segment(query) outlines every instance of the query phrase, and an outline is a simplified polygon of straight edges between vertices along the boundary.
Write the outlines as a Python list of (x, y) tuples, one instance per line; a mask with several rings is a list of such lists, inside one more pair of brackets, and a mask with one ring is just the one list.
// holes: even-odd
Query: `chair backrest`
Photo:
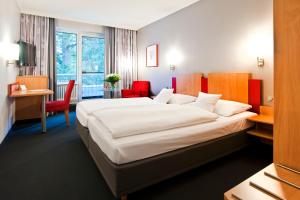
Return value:
[(148, 81), (133, 81), (133, 85), (132, 88), (134, 91), (134, 93), (139, 94), (142, 96), (147, 97), (149, 96), (150, 86), (150, 82)]
[(67, 86), (64, 97), (64, 101), (67, 106), (71, 103), (70, 102), (72, 91), (74, 87), (75, 83), (75, 80), (70, 80)]

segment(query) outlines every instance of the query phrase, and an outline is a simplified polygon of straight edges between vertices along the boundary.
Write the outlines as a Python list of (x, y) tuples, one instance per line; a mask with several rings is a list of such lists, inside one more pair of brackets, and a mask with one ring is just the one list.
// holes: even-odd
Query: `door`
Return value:
[(299, 95), (300, 87), (300, 59), (299, 55), (300, 49), (300, 0), (274, 0), (275, 30), (275, 101), (274, 146), (274, 162), (280, 164), (298, 171), (300, 171), (300, 131), (300, 93)]
[(81, 40), (81, 68), (82, 86), (81, 84), (82, 91), (81, 95), (83, 99), (88, 98), (96, 98), (103, 97), (104, 93), (103, 89), (104, 87), (104, 38), (88, 35), (82, 35)]

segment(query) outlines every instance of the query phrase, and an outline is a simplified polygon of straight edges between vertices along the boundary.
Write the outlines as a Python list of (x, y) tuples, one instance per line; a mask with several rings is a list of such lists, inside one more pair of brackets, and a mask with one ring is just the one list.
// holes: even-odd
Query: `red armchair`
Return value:
[(148, 81), (133, 81), (132, 89), (124, 89), (120, 92), (122, 93), (122, 98), (127, 98), (144, 97), (149, 97), (150, 95), (150, 82)]
[(70, 126), (69, 115), (69, 107), (70, 103), (71, 95), (75, 82), (75, 80), (70, 80), (66, 89), (65, 95), (64, 96), (64, 100), (56, 101), (50, 101), (46, 103), (46, 112), (55, 112), (64, 111), (65, 115), (65, 119), (66, 119), (67, 126)]

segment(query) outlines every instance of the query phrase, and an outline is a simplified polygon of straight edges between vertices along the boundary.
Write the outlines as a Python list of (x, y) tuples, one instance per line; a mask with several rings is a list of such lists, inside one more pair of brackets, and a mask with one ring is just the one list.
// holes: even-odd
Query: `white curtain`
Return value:
[(21, 37), (20, 39), (25, 42), (32, 44), (34, 44), (36, 48), (36, 66), (26, 67), (21, 67), (20, 70), (20, 74), (23, 75), (48, 75), (48, 67), (49, 59), (48, 61), (49, 53), (49, 38), (50, 34), (49, 30), (50, 18), (31, 15), (23, 14), (21, 14)]
[[(55, 63), (55, 19), (51, 18), (32, 15), (25, 14), (21, 14), (20, 21), (20, 40), (35, 45), (36, 49), (36, 66), (24, 66), (19, 68), (19, 75), (43, 75), (48, 76), (49, 80), (49, 88), (55, 91), (56, 90), (55, 69), (56, 68)], [(50, 100), (56, 99), (55, 92), (54, 95), (50, 97)]]
[(135, 31), (109, 27), (105, 27), (105, 41), (106, 45), (105, 60), (105, 74), (116, 73), (120, 74), (122, 81), (121, 79), (120, 88), (130, 88), (133, 80), (137, 80), (137, 45), (136, 41), (137, 37), (137, 32)]

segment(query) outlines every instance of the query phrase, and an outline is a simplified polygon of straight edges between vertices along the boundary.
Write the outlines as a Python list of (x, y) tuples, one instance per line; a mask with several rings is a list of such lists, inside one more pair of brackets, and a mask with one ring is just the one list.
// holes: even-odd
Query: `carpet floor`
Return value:
[[(80, 138), (75, 129), (75, 112), (70, 113), (72, 126), (67, 128), (65, 124), (64, 115), (59, 115), (48, 117), (47, 122), (48, 133), (44, 134), (40, 134), (40, 126), (39, 122), (35, 122), (19, 123), (14, 126), (4, 141), (0, 146), (0, 199), (7, 200), (93, 200), (113, 200), (115, 199), (98, 170), (87, 150)], [(234, 186), (263, 168), (272, 162), (272, 147), (268, 145), (253, 141), (252, 145), (240, 151), (168, 180), (129, 195), (127, 200), (180, 200), (185, 199), (192, 200), (196, 199), (223, 200), (223, 193)]]

